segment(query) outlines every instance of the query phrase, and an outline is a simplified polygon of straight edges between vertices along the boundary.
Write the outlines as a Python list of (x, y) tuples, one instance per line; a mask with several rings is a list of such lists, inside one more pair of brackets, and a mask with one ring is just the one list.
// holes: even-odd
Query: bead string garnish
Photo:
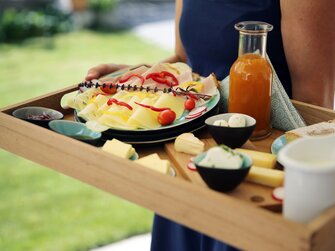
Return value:
[(84, 81), (86, 82), (79, 83), (78, 87), (80, 88), (84, 87), (89, 88), (98, 88), (100, 87), (113, 89), (115, 87), (116, 91), (120, 90), (135, 91), (141, 91), (150, 92), (157, 93), (155, 92), (171, 93), (176, 96), (177, 95), (182, 95), (197, 99), (200, 98), (204, 100), (208, 100), (212, 98), (212, 96), (210, 95), (205, 94), (201, 94), (193, 92), (188, 88), (185, 89), (178, 87), (175, 90), (171, 87), (162, 89), (157, 87), (152, 88), (148, 86), (146, 87), (141, 85), (141, 86), (132, 85), (128, 84), (128, 85), (124, 84), (112, 83), (105, 84), (107, 83), (99, 84), (101, 83), (94, 83), (91, 81)]

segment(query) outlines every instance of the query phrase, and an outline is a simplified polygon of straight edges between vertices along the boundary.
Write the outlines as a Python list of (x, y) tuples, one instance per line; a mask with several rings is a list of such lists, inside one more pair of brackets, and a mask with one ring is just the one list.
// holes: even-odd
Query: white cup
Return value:
[(321, 136), (317, 137), (311, 137), (299, 139), (293, 142), (288, 144), (278, 152), (278, 161), (284, 166), (285, 172), (284, 188), (285, 194), (283, 209), (283, 215), (287, 218), (302, 223), (307, 223), (326, 209), (335, 204), (335, 136)]

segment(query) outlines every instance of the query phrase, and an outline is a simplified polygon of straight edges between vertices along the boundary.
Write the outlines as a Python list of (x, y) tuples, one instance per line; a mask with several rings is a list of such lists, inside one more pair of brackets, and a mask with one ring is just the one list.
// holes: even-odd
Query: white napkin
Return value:
[[(306, 124), (296, 109), (293, 105), (276, 73), (276, 72), (267, 55), (267, 59), (272, 67), (273, 73), (272, 93), (271, 114), (272, 127), (277, 129), (286, 131), (301, 127), (306, 126)], [(221, 83), (221, 87), (220, 94), (223, 101), (221, 109), (223, 109), (223, 112), (228, 112), (229, 81), (229, 74)]]

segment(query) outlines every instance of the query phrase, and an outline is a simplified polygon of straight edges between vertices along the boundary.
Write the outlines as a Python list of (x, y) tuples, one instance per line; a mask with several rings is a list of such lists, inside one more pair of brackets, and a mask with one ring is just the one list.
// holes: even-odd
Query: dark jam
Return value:
[(27, 119), (36, 120), (50, 120), (53, 118), (50, 115), (44, 112), (41, 114), (31, 114), (27, 115)]

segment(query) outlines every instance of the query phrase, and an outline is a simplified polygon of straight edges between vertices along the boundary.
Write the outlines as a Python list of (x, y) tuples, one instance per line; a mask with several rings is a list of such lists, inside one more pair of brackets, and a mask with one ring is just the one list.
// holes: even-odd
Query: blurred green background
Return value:
[[(130, 236), (151, 231), (152, 212), (41, 166), (0, 149), (0, 250), (44, 250), (86, 250), (113, 242)], [(94, 21), (84, 27), (77, 27), (73, 20), (75, 12), (64, 13), (44, 4), (41, 9), (35, 6), (31, 9), (9, 8), (1, 9), (0, 38), (0, 108), (81, 82), (89, 68), (100, 63), (112, 62), (129, 64), (154, 63), (168, 56), (170, 52), (154, 46), (142, 40), (126, 29), (118, 27), (107, 29)], [(114, 1), (103, 1), (105, 6), (98, 6), (95, 0), (78, 8), (95, 12), (114, 8)]]

